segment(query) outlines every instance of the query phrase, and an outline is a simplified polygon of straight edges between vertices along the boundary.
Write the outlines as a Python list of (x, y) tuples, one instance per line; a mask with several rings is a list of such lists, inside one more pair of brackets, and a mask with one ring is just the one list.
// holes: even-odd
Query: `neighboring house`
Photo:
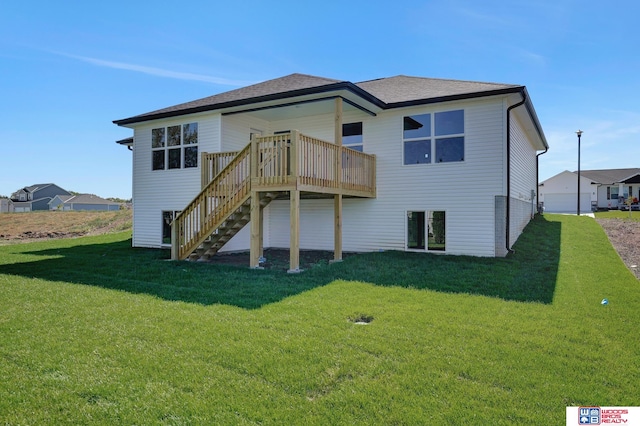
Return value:
[(10, 199), (0, 199), (0, 213), (10, 213), (14, 212), (14, 204), (12, 200)]
[(54, 197), (49, 203), (49, 210), (72, 210), (76, 211), (85, 210), (104, 210), (111, 211), (120, 209), (120, 204), (118, 203), (107, 200), (92, 194), (80, 194), (76, 195), (59, 195)]
[(536, 211), (537, 157), (549, 148), (525, 86), (400, 76), (356, 83), (298, 74), (291, 75), (122, 120), (113, 123), (133, 129), (133, 245), (137, 247), (172, 247), (172, 258), (205, 258), (218, 251), (251, 250), (251, 267), (256, 267), (264, 247), (291, 248), (291, 270), (298, 270), (298, 249), (334, 250), (337, 260), (343, 251), (399, 250), (481, 256), (505, 256)]
[[(583, 170), (580, 173), (580, 212), (589, 212), (595, 209), (617, 209), (623, 206), (623, 200), (640, 198), (640, 168), (626, 168), (624, 169)], [(577, 212), (577, 172), (564, 171), (540, 183), (538, 189), (540, 200), (546, 212)]]
[(51, 183), (45, 184), (38, 184), (25, 187), (13, 193), (10, 198), (14, 202), (15, 212), (26, 212), (38, 210), (48, 210), (51, 199), (57, 195), (71, 195), (69, 192), (56, 185)]

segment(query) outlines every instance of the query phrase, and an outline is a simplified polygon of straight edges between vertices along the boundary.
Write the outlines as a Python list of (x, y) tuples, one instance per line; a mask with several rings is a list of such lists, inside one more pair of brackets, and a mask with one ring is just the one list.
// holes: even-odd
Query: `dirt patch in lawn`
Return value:
[(595, 219), (601, 225), (608, 237), (611, 243), (625, 264), (638, 279), (640, 279), (640, 222), (636, 221), (629, 221), (618, 219)]
[[(285, 270), (289, 270), (290, 253), (288, 249), (279, 249), (269, 248), (264, 250), (264, 261), (260, 266), (266, 269)], [(319, 265), (325, 265), (335, 258), (333, 251), (311, 250), (300, 250), (299, 261), (300, 265), (300, 269), (307, 270)], [(240, 252), (242, 253), (217, 254), (207, 261), (213, 264), (229, 265), (243, 267), (248, 267), (250, 263), (249, 252)], [(343, 252), (343, 259), (350, 256), (357, 254), (352, 252)]]
[(91, 235), (98, 235), (115, 232), (130, 230), (132, 225), (132, 210), (119, 210), (117, 211), (37, 211), (25, 213), (6, 213), (0, 214), (0, 244), (27, 242), (48, 239), (70, 238)]

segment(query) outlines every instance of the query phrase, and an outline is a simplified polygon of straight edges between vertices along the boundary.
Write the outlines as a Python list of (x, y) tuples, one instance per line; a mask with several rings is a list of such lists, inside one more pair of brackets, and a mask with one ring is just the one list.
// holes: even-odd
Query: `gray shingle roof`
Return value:
[(612, 184), (621, 182), (626, 179), (632, 176), (636, 175), (640, 173), (640, 168), (627, 168), (623, 169), (614, 169), (592, 170), (581, 170), (581, 175), (596, 182), (603, 184)]
[(256, 102), (262, 100), (267, 100), (272, 97), (283, 97), (294, 96), (300, 92), (341, 83), (337, 80), (301, 74), (292, 74), (287, 76), (263, 82), (185, 103), (180, 104), (132, 117), (128, 119), (114, 121), (115, 123), (144, 121), (144, 119), (158, 118), (207, 110), (213, 110), (235, 105)]
[(357, 83), (301, 74), (292, 74), (286, 76), (189, 102), (180, 104), (128, 118), (114, 121), (115, 124), (122, 125), (204, 111), (213, 110), (271, 100), (281, 99), (308, 94), (315, 94), (337, 90), (348, 90), (384, 109), (414, 104), (475, 97), (506, 93), (513, 93), (524, 90), (524, 86), (505, 84), (413, 77), (402, 75)]
[(428, 78), (401, 75), (393, 77), (379, 79), (356, 83), (356, 85), (390, 106), (423, 100), (429, 100), (459, 96), (468, 96), (474, 94), (480, 95), (492, 92), (521, 88), (523, 86), (493, 83)]
[(107, 200), (100, 197), (96, 195), (90, 194), (79, 194), (64, 200), (65, 203), (80, 204), (98, 204), (105, 205), (103, 204), (115, 205), (120, 203)]

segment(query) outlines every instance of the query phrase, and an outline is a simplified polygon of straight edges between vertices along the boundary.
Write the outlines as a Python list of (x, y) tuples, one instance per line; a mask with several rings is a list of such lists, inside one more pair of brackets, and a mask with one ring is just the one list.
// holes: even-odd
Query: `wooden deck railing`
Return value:
[(194, 250), (238, 208), (250, 195), (250, 145), (248, 145), (210, 182), (202, 190), (192, 201), (176, 218), (172, 226), (172, 259), (184, 259)]
[(376, 162), (374, 156), (345, 147), (342, 147), (342, 175), (341, 188), (349, 190), (371, 192), (375, 197), (376, 187)]
[(293, 131), (289, 133), (254, 138), (241, 152), (205, 153), (201, 158), (203, 189), (176, 218), (172, 225), (172, 259), (185, 259), (217, 229), (235, 211), (251, 196), (251, 191), (282, 191), (297, 190), (322, 193), (369, 197), (376, 197), (376, 160), (375, 156), (324, 141)]
[(201, 164), (201, 188), (203, 188), (221, 171), (228, 165), (239, 152), (240, 151), (228, 151), (230, 152), (208, 153), (202, 153)]

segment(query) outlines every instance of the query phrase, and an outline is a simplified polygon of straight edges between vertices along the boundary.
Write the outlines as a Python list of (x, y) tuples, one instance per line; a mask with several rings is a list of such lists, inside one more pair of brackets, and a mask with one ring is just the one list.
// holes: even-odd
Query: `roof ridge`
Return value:
[(414, 79), (427, 80), (446, 82), (470, 83), (479, 84), (486, 84), (500, 86), (511, 86), (518, 87), (522, 85), (509, 83), (505, 83), (491, 82), (475, 80), (457, 79), (448, 78), (430, 77), (415, 76), (403, 74), (398, 74), (398, 75), (362, 81), (354, 84), (360, 84), (378, 81), (391, 79), (401, 77)]

